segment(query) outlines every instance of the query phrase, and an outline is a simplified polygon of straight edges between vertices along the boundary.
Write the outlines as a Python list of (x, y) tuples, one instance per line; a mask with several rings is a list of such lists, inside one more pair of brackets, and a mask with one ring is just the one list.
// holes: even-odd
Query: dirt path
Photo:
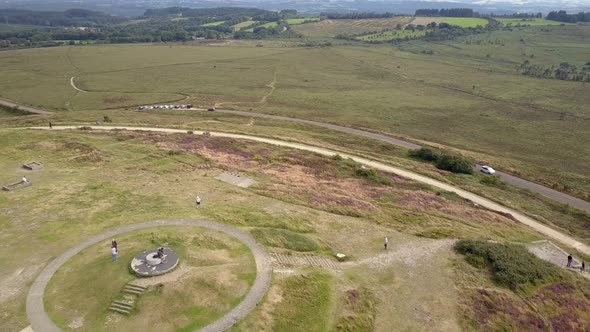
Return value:
[(203, 220), (167, 220), (128, 225), (93, 237), (70, 249), (55, 259), (45, 267), (35, 280), (28, 293), (26, 303), (27, 317), (34, 331), (51, 332), (61, 331), (45, 312), (43, 298), (46, 286), (53, 275), (66, 261), (86, 248), (101, 241), (112, 238), (119, 234), (141, 229), (165, 226), (194, 226), (208, 228), (226, 233), (244, 243), (251, 251), (254, 256), (257, 270), (255, 281), (245, 298), (229, 312), (217, 320), (203, 328), (199, 331), (212, 332), (224, 331), (230, 328), (237, 322), (245, 317), (263, 298), (269, 288), (272, 275), (272, 269), (268, 255), (264, 250), (250, 235), (231, 226)]
[(27, 106), (21, 105), (9, 100), (0, 98), (0, 105), (2, 105), (8, 107), (18, 107), (18, 109), (31, 113), (38, 114), (51, 114), (52, 112), (47, 111)]
[[(585, 254), (590, 255), (590, 247), (559, 231), (551, 228), (515, 210), (503, 206), (497, 203), (475, 194), (428, 177), (402, 169), (361, 157), (342, 153), (324, 148), (279, 140), (248, 135), (214, 132), (209, 132), (211, 136), (251, 140), (278, 146), (282, 146), (316, 153), (327, 156), (333, 156), (338, 154), (345, 158), (350, 158), (368, 167), (391, 173), (447, 191), (455, 193), (460, 196), (484, 207), (504, 213), (509, 213), (517, 220), (543, 234), (560, 242), (565, 245), (576, 249)], [(167, 128), (139, 127), (113, 126), (93, 126), (92, 129), (99, 130), (136, 130), (175, 133), (186, 133), (186, 130)], [(53, 126), (54, 130), (58, 130), (77, 129), (77, 126)], [(49, 130), (48, 128), (42, 127), (35, 127), (31, 129)], [(197, 135), (202, 135), (203, 131), (193, 131)]]
[(70, 84), (72, 87), (73, 88), (79, 92), (88, 92), (86, 91), (81, 89), (76, 86), (74, 81), (75, 79), (75, 77), (71, 77), (70, 80)]

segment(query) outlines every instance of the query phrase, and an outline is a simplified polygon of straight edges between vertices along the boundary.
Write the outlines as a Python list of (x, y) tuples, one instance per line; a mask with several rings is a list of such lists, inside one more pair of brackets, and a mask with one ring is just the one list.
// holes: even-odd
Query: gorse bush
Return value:
[(437, 168), (449, 171), (454, 173), (471, 174), (473, 173), (473, 169), (472, 164), (469, 160), (463, 157), (454, 155), (443, 154), (436, 160), (435, 164)]
[(440, 154), (440, 152), (432, 150), (432, 149), (422, 147), (422, 148), (415, 150), (410, 150), (409, 155), (412, 157), (418, 158), (427, 161), (435, 161), (439, 158)]
[(492, 243), (486, 241), (470, 240), (461, 240), (454, 245), (456, 251), (466, 256), (467, 261), (472, 265), (479, 268), (483, 267), (483, 264), (491, 269), (495, 281), (499, 284), (513, 290), (523, 290), (530, 286), (539, 286), (557, 279), (559, 275), (558, 269), (549, 263), (538, 258), (526, 250), (523, 246)]
[(464, 157), (457, 155), (450, 154), (445, 152), (422, 147), (422, 148), (415, 150), (411, 150), (408, 154), (412, 157), (421, 159), (427, 161), (434, 162), (437, 168), (449, 171), (454, 173), (473, 174), (472, 162), (468, 159)]

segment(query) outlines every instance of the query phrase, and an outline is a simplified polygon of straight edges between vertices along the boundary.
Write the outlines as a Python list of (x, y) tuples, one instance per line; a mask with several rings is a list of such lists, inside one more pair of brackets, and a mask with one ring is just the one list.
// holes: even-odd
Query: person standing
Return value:
[(567, 267), (572, 267), (572, 264), (573, 258), (571, 254), (569, 254), (567, 258)]
[(118, 252), (118, 245), (116, 240), (114, 239), (112, 239), (112, 243), (111, 243), (113, 248), (115, 248)]
[(28, 180), (24, 175), (21, 180), (22, 183), (27, 183), (28, 181)]
[(386, 235), (384, 238), (384, 249), (387, 250), (388, 246), (388, 238)]
[(52, 123), (53, 122), (49, 121), (49, 128), (52, 129)]
[(200, 207), (201, 203), (201, 199), (198, 195), (196, 198), (196, 203), (197, 207)]
[(117, 260), (118, 251), (116, 247), (112, 247), (111, 251), (112, 253), (112, 258), (113, 262), (116, 262)]
[(582, 261), (581, 270), (581, 272), (585, 272), (585, 263), (586, 262)]

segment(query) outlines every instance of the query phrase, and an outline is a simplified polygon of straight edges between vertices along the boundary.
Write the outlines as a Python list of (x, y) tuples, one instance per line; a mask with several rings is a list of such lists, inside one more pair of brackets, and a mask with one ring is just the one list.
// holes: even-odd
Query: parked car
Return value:
[(213, 108), (208, 108), (208, 111), (212, 112), (216, 110), (215, 107), (211, 107)]
[(485, 166), (485, 165), (481, 167), (481, 172), (491, 175), (495, 174), (496, 172), (492, 167), (488, 166)]

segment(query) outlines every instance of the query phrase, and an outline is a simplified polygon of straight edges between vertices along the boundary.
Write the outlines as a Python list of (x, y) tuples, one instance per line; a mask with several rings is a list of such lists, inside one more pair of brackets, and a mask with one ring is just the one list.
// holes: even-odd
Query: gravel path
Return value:
[(244, 300), (221, 318), (200, 330), (206, 332), (223, 331), (227, 330), (253, 310), (262, 299), (266, 293), (270, 284), (272, 273), (272, 269), (269, 257), (262, 247), (248, 234), (241, 231), (234, 227), (204, 220), (162, 220), (124, 226), (91, 238), (70, 249), (55, 259), (45, 267), (35, 280), (29, 291), (26, 301), (27, 317), (34, 331), (52, 332), (60, 330), (45, 312), (43, 298), (46, 286), (53, 275), (66, 261), (86, 248), (101, 241), (112, 238), (116, 235), (136, 230), (154, 227), (169, 226), (194, 226), (203, 227), (223, 232), (240, 240), (251, 250), (255, 258), (257, 273), (254, 283)]
[[(427, 184), (446, 191), (453, 192), (462, 197), (489, 209), (510, 214), (517, 220), (541, 233), (566, 245), (574, 248), (585, 254), (590, 255), (590, 246), (582, 243), (570, 236), (557, 230), (555, 230), (515, 210), (503, 206), (497, 203), (475, 194), (431, 178), (399, 168), (365, 158), (342, 153), (324, 148), (279, 140), (248, 135), (214, 132), (209, 132), (211, 136), (251, 140), (278, 146), (282, 146), (317, 153), (322, 155), (331, 156), (338, 154), (345, 158), (350, 158), (366, 166), (394, 174), (423, 183)], [(114, 126), (93, 126), (92, 129), (99, 130), (131, 130), (176, 133), (187, 133), (186, 130), (167, 128)], [(52, 130), (77, 129), (77, 126), (54, 126)], [(34, 127), (30, 129), (50, 130), (45, 127)], [(194, 131), (194, 135), (202, 135), (204, 131)]]

